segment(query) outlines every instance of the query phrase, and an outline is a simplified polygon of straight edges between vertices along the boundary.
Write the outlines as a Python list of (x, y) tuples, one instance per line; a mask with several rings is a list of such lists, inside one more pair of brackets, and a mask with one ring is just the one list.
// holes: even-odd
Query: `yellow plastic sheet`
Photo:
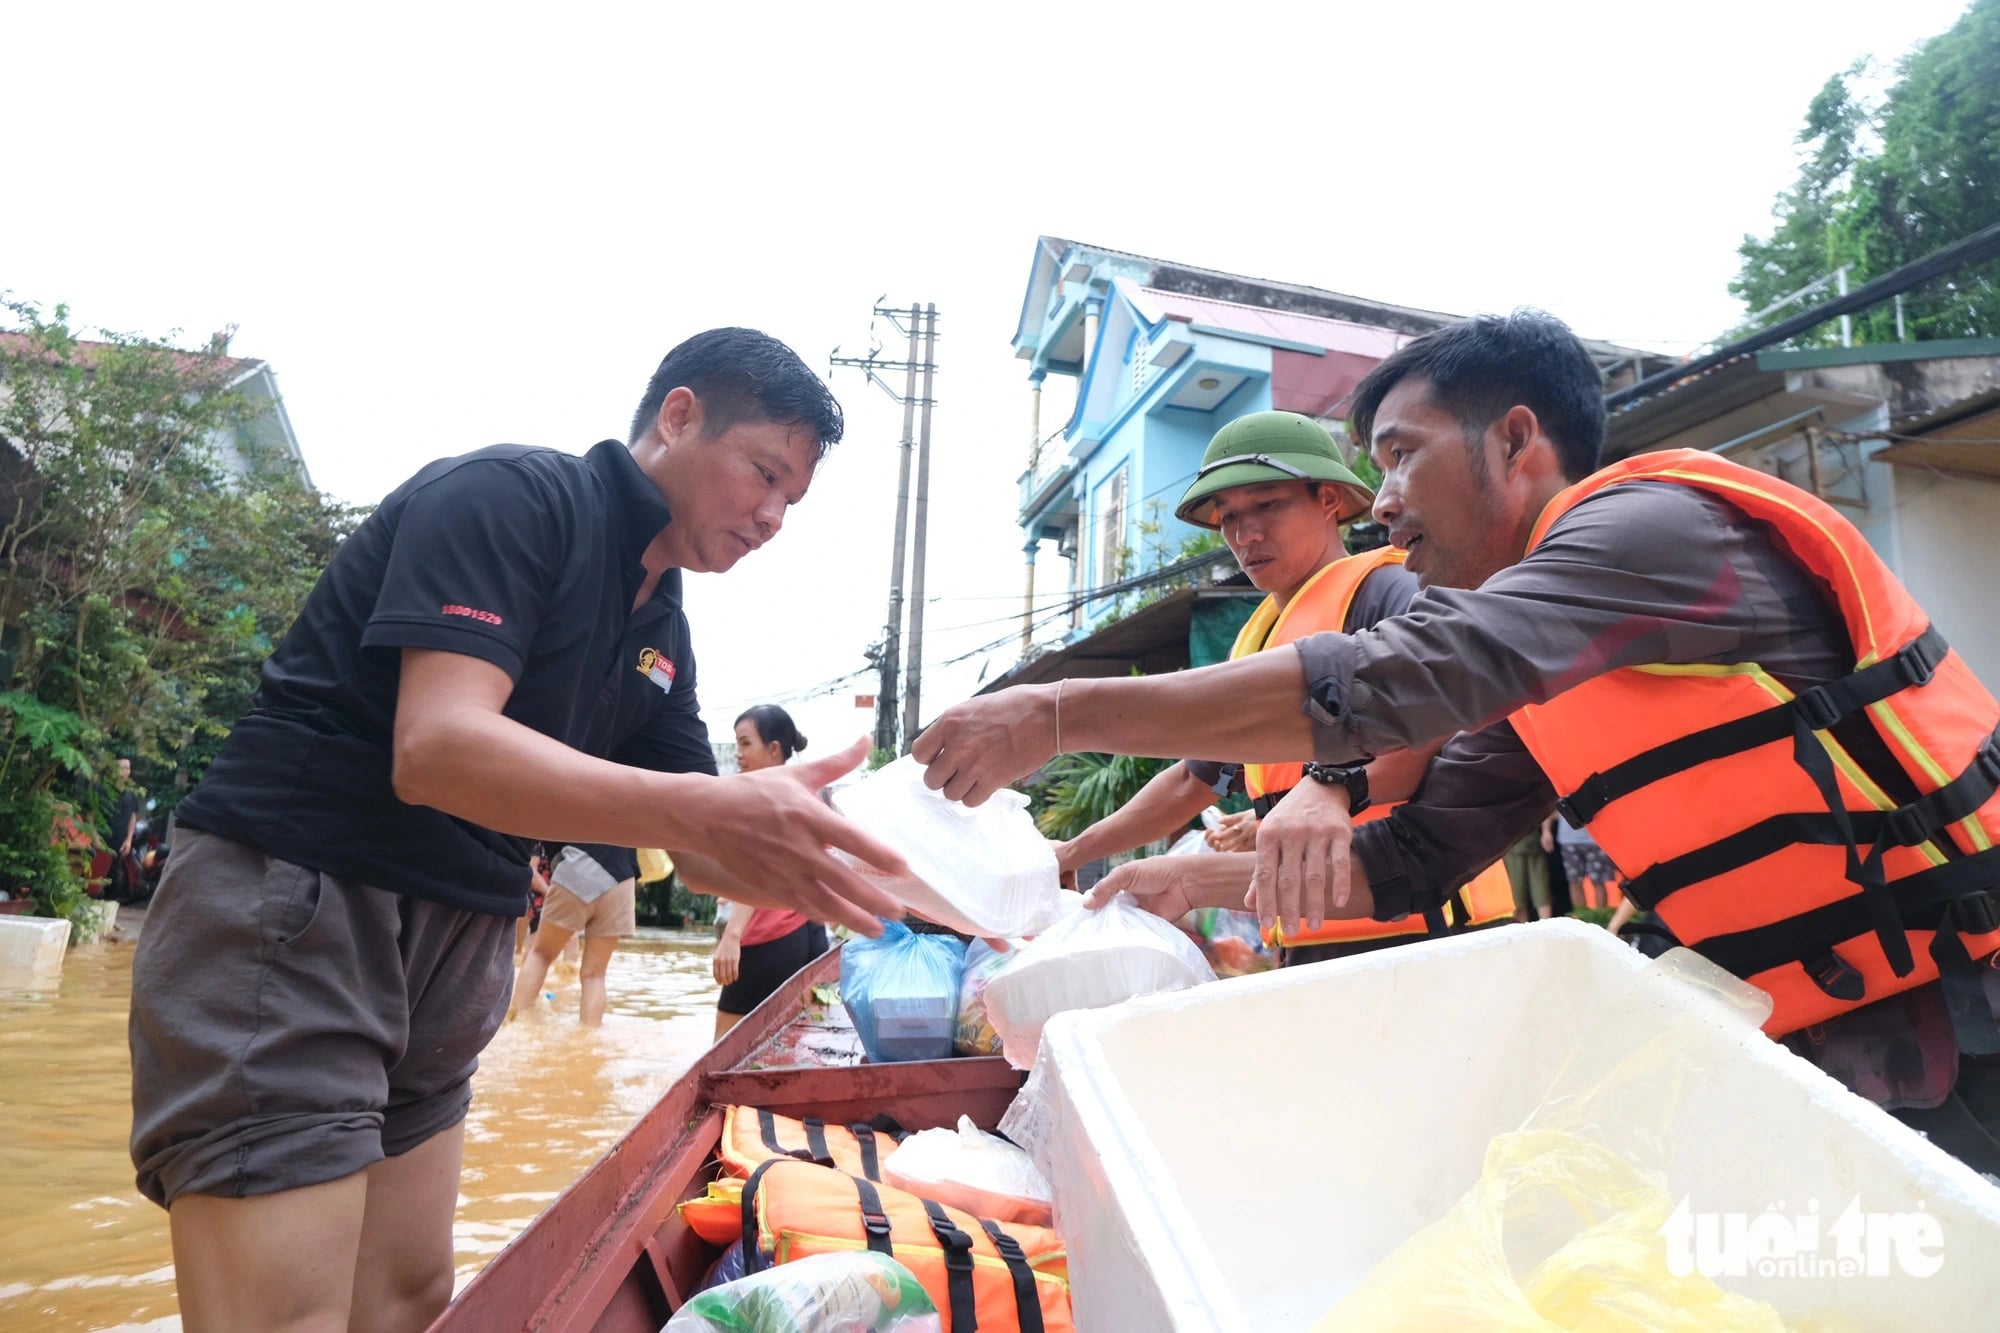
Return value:
[[(1816, 1316), (1787, 1323), (1770, 1304), (1727, 1291), (1700, 1274), (1674, 1275), (1661, 1229), (1675, 1206), (1664, 1168), (1681, 1094), (1701, 1072), (1716, 1024), (1762, 1023), (1769, 1000), (1684, 950), (1659, 963), (1695, 987), (1685, 1012), (1670, 1015), (1606, 1012), (1584, 1033), (1543, 1103), (1519, 1130), (1495, 1136), (1488, 1147), (1479, 1179), (1447, 1215), (1403, 1243), (1315, 1327), (1314, 1333), (1430, 1333), (1447, 1328), (1514, 1333), (1838, 1333), (1846, 1323)], [(1634, 1030), (1653, 1034), (1634, 1043)]]

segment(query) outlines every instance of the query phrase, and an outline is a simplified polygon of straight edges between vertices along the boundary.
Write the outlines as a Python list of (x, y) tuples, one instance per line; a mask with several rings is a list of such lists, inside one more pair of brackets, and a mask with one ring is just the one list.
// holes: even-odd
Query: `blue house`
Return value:
[[(1020, 476), (1019, 519), (1027, 562), (1021, 663), (998, 683), (1171, 668), (1213, 659), (1213, 643), (1232, 634), (1255, 603), (1226, 553), (1189, 561), (1187, 542), (1204, 534), (1171, 516), (1214, 431), (1239, 415), (1274, 408), (1323, 418), (1338, 437), (1348, 397), (1368, 370), (1411, 338), (1460, 318), (1286, 283), (1261, 280), (1043, 236), (1037, 241), (1012, 346), (1028, 367), (1033, 427), (1027, 466)], [(1656, 355), (1594, 342), (1592, 350), (1615, 387), (1669, 364)], [(1074, 379), (1074, 406), (1065, 422), (1043, 420), (1042, 393), (1050, 375)], [(1135, 592), (1151, 589), (1142, 626), (1120, 615)], [(1038, 557), (1052, 550), (1068, 567), (1037, 582)], [(1164, 598), (1156, 596), (1165, 570), (1190, 585)]]

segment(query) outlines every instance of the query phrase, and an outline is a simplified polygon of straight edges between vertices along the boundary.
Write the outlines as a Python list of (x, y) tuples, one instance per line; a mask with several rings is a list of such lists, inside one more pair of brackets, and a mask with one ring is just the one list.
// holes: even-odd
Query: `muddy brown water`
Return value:
[[(166, 1214), (135, 1193), (126, 1144), (130, 1118), (127, 1034), (132, 944), (115, 943), (71, 949), (58, 987), (0, 992), (0, 1328), (145, 1333), (179, 1329)], [(575, 970), (560, 963), (550, 978), (557, 1008), (504, 1027), (481, 1059), (470, 1116), (454, 1243), (460, 1287), (635, 1122), (679, 1072), (710, 1044), (716, 989), (708, 970), (709, 937), (648, 931), (613, 955), (608, 979), (609, 1011), (602, 1030), (584, 1033), (575, 1022)]]

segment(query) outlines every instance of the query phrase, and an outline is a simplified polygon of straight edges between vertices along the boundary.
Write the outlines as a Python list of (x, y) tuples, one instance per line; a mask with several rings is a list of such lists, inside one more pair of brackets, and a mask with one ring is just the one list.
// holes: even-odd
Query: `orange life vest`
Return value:
[[(1643, 454), (1601, 471), (1555, 496), (1536, 524), (1530, 551), (1568, 510), (1608, 486), (1638, 481), (1672, 482), (1713, 494), (1771, 529), (1782, 550), (1817, 578), (1843, 618), (1857, 658), (1854, 673), (1796, 695), (1757, 665), (1644, 665), (1607, 672), (1513, 714), (1514, 727), (1563, 798), (1560, 807), (1573, 826), (1586, 826), (1628, 878), (1624, 892), (1656, 912), (1680, 940), (1769, 993), (1776, 1004), (1765, 1031), (1780, 1036), (1941, 977), (1965, 1050), (1995, 1045), (1992, 1020), (1970, 962), (2000, 950), (2000, 850), (2000, 755), (1995, 736), (2000, 707), (1853, 526), (1819, 498), (1765, 474), (1694, 450)], [(1871, 725), (1920, 798), (1901, 807), (1862, 769), (1831, 731), (1844, 718)]]
[(830, 1125), (816, 1118), (794, 1119), (757, 1107), (729, 1106), (725, 1110), (718, 1156), (724, 1170), (737, 1177), (747, 1177), (763, 1162), (784, 1156), (815, 1162), (876, 1182), (882, 1181), (881, 1164), (897, 1147), (897, 1137), (888, 1130), (861, 1123), (848, 1126)]
[(762, 1163), (746, 1181), (725, 1181), (711, 1187), (709, 1197), (679, 1205), (691, 1228), (715, 1245), (742, 1240), (746, 1274), (816, 1254), (867, 1249), (891, 1256), (909, 1268), (943, 1315), (945, 1332), (1072, 1333), (1066, 1252), (1058, 1235), (1049, 1228), (982, 1219), (901, 1190), (810, 1163), (782, 1157)]
[[(1332, 561), (1311, 577), (1280, 611), (1274, 597), (1266, 597), (1240, 631), (1231, 650), (1232, 660), (1323, 632), (1345, 632), (1352, 603), (1363, 582), (1379, 568), (1404, 563), (1404, 550), (1386, 547)], [(1324, 921), (1319, 929), (1308, 929), (1305, 922), (1277, 923), (1263, 932), (1267, 947), (1379, 939), (1402, 935), (1419, 936), (1439, 930), (1512, 918), (1514, 909), (1511, 890), (1503, 868), (1496, 864), (1481, 872), (1432, 919), (1416, 915), (1397, 922), (1381, 922), (1366, 918)], [(1304, 763), (1245, 764), (1245, 785), (1260, 818), (1303, 778)], [(1395, 803), (1376, 804), (1356, 818), (1356, 824), (1386, 817)]]

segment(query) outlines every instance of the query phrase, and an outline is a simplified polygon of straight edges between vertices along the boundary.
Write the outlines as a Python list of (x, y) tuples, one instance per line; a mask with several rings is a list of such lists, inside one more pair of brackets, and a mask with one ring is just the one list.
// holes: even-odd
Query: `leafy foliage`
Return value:
[[(98, 803), (115, 754), (133, 755), (136, 776), (160, 793), (162, 814), (211, 759), (254, 691), (262, 660), (286, 630), (339, 541), (359, 520), (360, 512), (324, 499), (258, 442), (258, 408), (229, 386), (241, 363), (228, 359), (221, 339), (194, 353), (126, 334), (85, 342), (70, 326), (67, 311), (6, 299), (0, 305), (18, 331), (0, 335), (0, 736), (0, 888), (29, 887), (42, 910), (57, 912), (80, 894), (79, 870), (70, 859), (46, 856), (57, 799), (66, 791)], [(218, 446), (246, 460), (246, 474), (232, 477), (221, 464)]]
[(1044, 780), (1039, 791), (1037, 825), (1046, 836), (1057, 839), (1070, 839), (1124, 806), (1157, 774), (1173, 761), (1118, 755), (1076, 753), (1059, 756), (1044, 769)]
[[(1802, 158), (1798, 179), (1775, 204), (1776, 225), (1768, 238), (1746, 237), (1740, 249), (1744, 265), (1729, 289), (1755, 312), (1843, 266), (1850, 266), (1850, 283), (1859, 285), (2000, 220), (2000, 8), (2000, 0), (1975, 0), (1952, 28), (1922, 44), (1899, 64), (1895, 82), (1879, 100), (1866, 93), (1869, 67), (1866, 61), (1830, 78), (1811, 102), (1798, 138)], [(1905, 297), (1906, 336), (1919, 340), (1979, 336), (2000, 332), (2000, 267), (1990, 265), (1942, 278)], [(1896, 341), (1895, 309), (1885, 306), (1854, 315), (1854, 339), (1862, 344)], [(1807, 345), (1833, 342), (1838, 332), (1829, 326), (1798, 340)], [(1775, 320), (1797, 312), (1796, 305), (1770, 317)]]

